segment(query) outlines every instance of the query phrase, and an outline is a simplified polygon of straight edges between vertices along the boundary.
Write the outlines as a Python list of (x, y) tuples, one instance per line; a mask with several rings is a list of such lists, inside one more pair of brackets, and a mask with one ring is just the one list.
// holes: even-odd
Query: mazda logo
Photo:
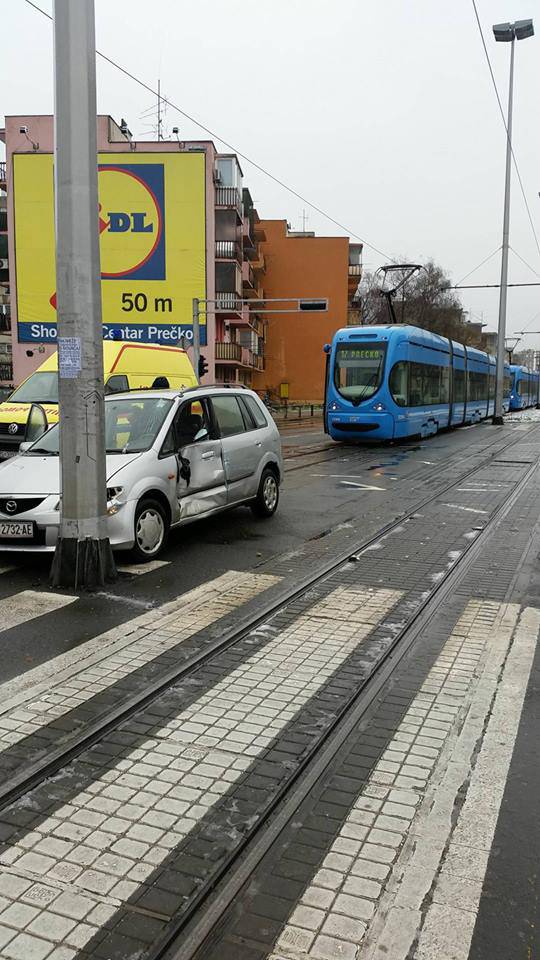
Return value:
[(17, 502), (13, 500), (10, 500), (6, 502), (5, 507), (6, 512), (12, 514), (16, 513), (17, 509)]
[(18, 431), (18, 424), (16, 423), (10, 423), (8, 427), (8, 432), (11, 434), (16, 434)]

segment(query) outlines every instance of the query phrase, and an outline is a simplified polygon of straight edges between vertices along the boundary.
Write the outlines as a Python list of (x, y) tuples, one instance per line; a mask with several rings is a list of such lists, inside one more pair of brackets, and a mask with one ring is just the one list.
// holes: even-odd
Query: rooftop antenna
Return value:
[(304, 208), (302, 211), (302, 232), (306, 233), (306, 226), (308, 219), (309, 221), (309, 216)]
[(157, 110), (157, 137), (158, 141), (162, 141), (162, 130), (161, 107), (160, 79), (158, 77), (158, 90), (157, 97), (158, 95)]

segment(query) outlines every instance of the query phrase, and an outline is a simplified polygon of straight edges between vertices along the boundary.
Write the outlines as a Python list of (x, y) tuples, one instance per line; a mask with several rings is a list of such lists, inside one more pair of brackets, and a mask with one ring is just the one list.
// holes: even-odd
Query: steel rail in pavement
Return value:
[[(519, 436), (482, 460), (469, 470), (414, 505), (412, 509), (381, 527), (376, 533), (323, 564), (315, 574), (310, 574), (278, 598), (267, 601), (256, 615), (247, 616), (218, 639), (176, 667), (166, 671), (142, 693), (138, 693), (124, 701), (105, 715), (86, 725), (71, 741), (19, 770), (0, 785), (0, 811), (52, 776), (83, 752), (101, 740), (111, 731), (159, 697), (167, 688), (187, 676), (203, 664), (239, 641), (267, 620), (318, 584), (326, 580), (351, 559), (428, 505), (473, 474), (479, 471), (509, 448), (524, 440)], [(470, 454), (465, 460), (471, 459), (478, 454)], [(537, 432), (540, 428), (533, 428), (533, 433)], [(467, 556), (469, 547), (462, 556)]]
[[(540, 456), (532, 464), (507, 497), (492, 514), (482, 531), (412, 616), (374, 667), (372, 673), (362, 684), (265, 811), (265, 818), (253, 827), (219, 868), (218, 875), (200, 891), (184, 916), (169, 924), (163, 937), (154, 950), (145, 956), (145, 960), (193, 960), (215, 927), (272, 846), (276, 842), (345, 742), (358, 724), (408, 651), (482, 551), (485, 539), (507, 515), (540, 463)], [(199, 919), (196, 914), (202, 907), (204, 911)], [(211, 903), (204, 905), (213, 896)], [(182, 935), (182, 943), (177, 942)]]

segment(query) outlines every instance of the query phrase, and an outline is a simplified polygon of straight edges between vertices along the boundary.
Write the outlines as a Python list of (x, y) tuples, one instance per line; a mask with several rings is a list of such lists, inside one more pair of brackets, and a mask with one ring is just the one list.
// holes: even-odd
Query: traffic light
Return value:
[(208, 371), (208, 364), (204, 356), (200, 355), (198, 363), (198, 373), (199, 381)]

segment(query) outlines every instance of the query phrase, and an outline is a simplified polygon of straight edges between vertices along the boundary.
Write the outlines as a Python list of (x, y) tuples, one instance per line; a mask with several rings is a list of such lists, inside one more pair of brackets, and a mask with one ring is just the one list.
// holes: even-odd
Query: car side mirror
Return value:
[(208, 430), (203, 426), (196, 434), (194, 438), (194, 442), (198, 442), (204, 440), (208, 440), (209, 436)]
[(19, 454), (26, 452), (32, 446), (32, 442), (28, 441), (23, 441), (19, 446)]
[(30, 444), (38, 440), (48, 429), (48, 423), (47, 416), (43, 407), (37, 403), (32, 403), (26, 425), (24, 442)]

